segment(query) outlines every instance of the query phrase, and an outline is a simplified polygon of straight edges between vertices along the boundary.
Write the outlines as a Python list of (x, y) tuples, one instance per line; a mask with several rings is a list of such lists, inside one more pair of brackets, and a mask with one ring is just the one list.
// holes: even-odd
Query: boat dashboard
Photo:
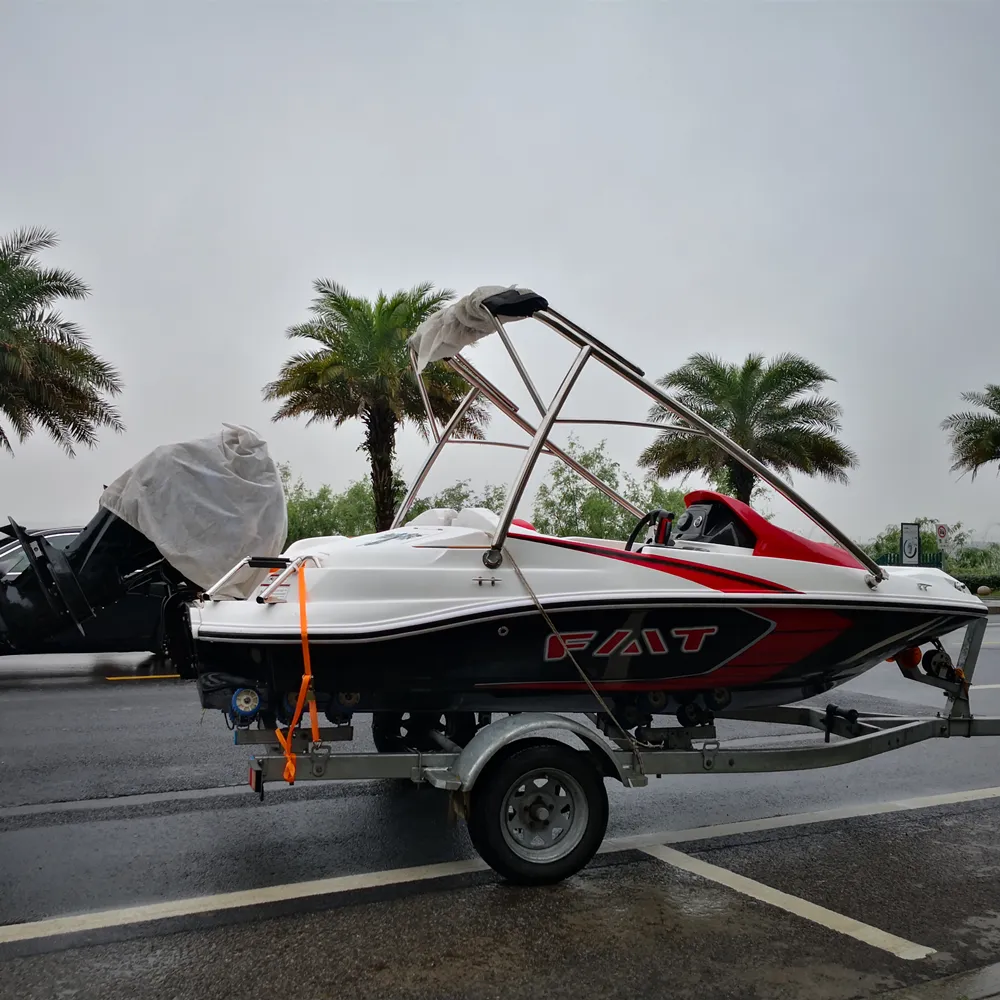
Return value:
[[(676, 518), (665, 541), (669, 547), (711, 550), (719, 547), (746, 550), (757, 556), (839, 565), (860, 569), (862, 565), (847, 551), (825, 542), (814, 541), (776, 525), (744, 503), (730, 496), (706, 490), (697, 490), (685, 497), (686, 509)], [(655, 524), (652, 538), (643, 546), (646, 551), (654, 551), (665, 546), (655, 544), (655, 540), (667, 535)]]
[(676, 520), (673, 527), (672, 539), (675, 543), (686, 542), (699, 542), (753, 549), (756, 544), (756, 536), (731, 508), (717, 502), (702, 502), (691, 504)]

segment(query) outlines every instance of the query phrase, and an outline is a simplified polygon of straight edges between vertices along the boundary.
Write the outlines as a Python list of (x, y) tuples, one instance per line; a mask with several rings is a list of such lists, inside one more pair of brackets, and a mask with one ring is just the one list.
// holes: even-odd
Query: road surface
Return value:
[[(121, 657), (110, 663), (0, 659), (0, 997), (241, 997), (290, 990), (297, 997), (361, 995), (408, 998), (519, 996), (870, 996), (962, 973), (1000, 961), (1000, 739), (934, 741), (861, 763), (805, 773), (671, 777), (631, 791), (609, 786), (611, 817), (605, 851), (586, 872), (562, 885), (542, 890), (513, 890), (482, 869), (462, 826), (449, 820), (445, 795), (403, 782), (359, 782), (276, 788), (261, 805), (244, 785), (248, 748), (235, 747), (219, 713), (202, 715), (191, 683), (134, 678), (135, 662)], [(934, 711), (943, 703), (939, 692), (904, 681), (887, 663), (837, 693), (836, 702), (874, 711)], [(1000, 622), (988, 629), (972, 702), (978, 714), (1000, 714)], [(720, 737), (773, 745), (789, 738), (783, 729), (732, 724), (720, 725)], [(990, 988), (955, 980), (944, 984), (956, 998)], [(356, 749), (370, 748), (365, 720), (358, 719)]]

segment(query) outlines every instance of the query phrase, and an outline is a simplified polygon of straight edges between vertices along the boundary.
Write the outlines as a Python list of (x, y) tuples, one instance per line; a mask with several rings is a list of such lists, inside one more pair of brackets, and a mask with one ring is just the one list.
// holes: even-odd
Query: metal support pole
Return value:
[(256, 598), (257, 603), (264, 604), (280, 587), (308, 561), (315, 567), (319, 568), (319, 563), (314, 556), (306, 554), (294, 558)]
[(496, 330), (514, 365), (532, 398), (540, 414), (544, 416), (546, 407), (500, 320), (490, 312), (490, 317)]
[(468, 409), (479, 394), (480, 388), (473, 386), (459, 404), (441, 433), (437, 438), (435, 446), (419, 471), (410, 488), (406, 497), (398, 509), (391, 525), (393, 529), (398, 528), (412, 504), (428, 473), (456, 427)]
[(591, 418), (561, 418), (554, 422), (557, 424), (580, 425), (623, 426), (653, 429), (664, 431), (669, 431), (699, 437), (705, 437), (704, 432), (696, 428), (691, 428), (680, 425), (657, 423), (646, 421), (637, 421)]
[(966, 632), (956, 666), (964, 675), (964, 690), (957, 694), (948, 694), (946, 701), (945, 716), (949, 718), (971, 717), (971, 709), (968, 688), (972, 683), (989, 619), (985, 617), (966, 626)]
[(488, 568), (497, 568), (502, 560), (501, 550), (518, 504), (522, 496), (538, 457), (545, 445), (553, 424), (586, 363), (593, 353), (593, 349), (585, 345), (579, 352), (555, 394), (537, 429), (507, 498), (493, 537), (491, 549), (484, 553), (484, 562)]
[(434, 414), (431, 407), (428, 393), (421, 374), (417, 368), (417, 359), (414, 351), (411, 347), (410, 352), (411, 365), (428, 419), (432, 433), (436, 442), (440, 440), (440, 434)]
[[(533, 438), (537, 429), (521, 416), (515, 406), (484, 376), (461, 355), (457, 355), (446, 362), (471, 384), (476, 385), (487, 399), (495, 405), (513, 422)], [(646, 513), (632, 504), (552, 442), (546, 443), (546, 452), (557, 458), (606, 496), (635, 517), (640, 518)]]
[(238, 575), (239, 572), (249, 564), (251, 557), (247, 556), (241, 560), (221, 578), (203, 592), (204, 597), (208, 599), (213, 599), (215, 594), (219, 591)]
[[(453, 445), (477, 445), (489, 447), (494, 447), (514, 449), (524, 451), (528, 450), (531, 445), (511, 442), (482, 440), (466, 438), (456, 438), (448, 442)], [(547, 443), (541, 454), (553, 457), (555, 456)]]

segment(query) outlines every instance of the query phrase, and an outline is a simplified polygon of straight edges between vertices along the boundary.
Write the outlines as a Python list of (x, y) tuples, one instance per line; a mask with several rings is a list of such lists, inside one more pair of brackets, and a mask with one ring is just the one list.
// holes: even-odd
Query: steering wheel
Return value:
[(647, 527), (663, 519), (667, 519), (671, 523), (673, 519), (673, 514), (661, 509), (655, 509), (644, 515), (637, 523), (630, 534), (625, 546), (625, 551), (631, 551), (643, 528)]

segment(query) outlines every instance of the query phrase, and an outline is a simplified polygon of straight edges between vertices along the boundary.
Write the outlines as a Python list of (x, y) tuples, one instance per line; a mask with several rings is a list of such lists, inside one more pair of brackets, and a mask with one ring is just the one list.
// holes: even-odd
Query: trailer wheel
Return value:
[(473, 786), (469, 801), (468, 826), (471, 841), (483, 860), (507, 881), (523, 885), (551, 884), (572, 876), (588, 864), (602, 842), (608, 823), (608, 801), (603, 777), (588, 755), (564, 744), (548, 741), (512, 751), (491, 763)]

